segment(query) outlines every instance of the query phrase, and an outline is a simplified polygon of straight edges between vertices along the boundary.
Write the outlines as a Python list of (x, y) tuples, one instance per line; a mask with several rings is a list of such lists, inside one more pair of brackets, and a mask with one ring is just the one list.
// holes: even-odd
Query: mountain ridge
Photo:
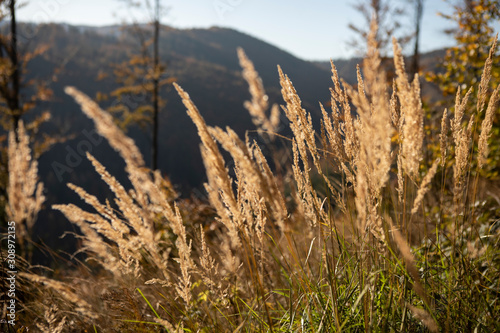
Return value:
[[(47, 200), (36, 227), (37, 234), (48, 243), (55, 242), (52, 230), (72, 230), (73, 226), (67, 223), (63, 216), (50, 208), (52, 204), (67, 203), (82, 204), (80, 198), (64, 185), (70, 183), (81, 186), (102, 200), (110, 196), (108, 188), (83, 155), (77, 156), (73, 154), (82, 142), (89, 141), (88, 136), (94, 129), (94, 125), (81, 111), (79, 106), (63, 92), (65, 86), (73, 86), (93, 98), (100, 92), (110, 93), (117, 85), (110, 76), (100, 81), (96, 80), (101, 72), (112, 73), (111, 64), (125, 61), (137, 45), (132, 35), (126, 33), (116, 34), (118, 26), (87, 29), (78, 26), (55, 24), (36, 25), (30, 47), (49, 46), (46, 52), (32, 61), (28, 67), (28, 78), (55, 78), (51, 85), (54, 92), (54, 99), (38, 106), (35, 113), (50, 109), (53, 119), (40, 130), (49, 134), (73, 135), (71, 139), (66, 142), (55, 145), (39, 158), (40, 179), (45, 183)], [(242, 138), (248, 133), (253, 138), (258, 139), (254, 132), (255, 128), (243, 103), (250, 98), (247, 85), (242, 76), (236, 52), (237, 47), (242, 47), (262, 78), (270, 103), (284, 104), (281, 95), (277, 65), (289, 76), (302, 100), (304, 108), (312, 114), (316, 126), (320, 117), (319, 102), (328, 104), (330, 100), (331, 72), (328, 66), (322, 66), (317, 63), (303, 60), (281, 49), (242, 32), (227, 28), (215, 27), (208, 29), (178, 29), (164, 26), (161, 33), (160, 46), (160, 55), (167, 64), (167, 75), (177, 77), (177, 83), (189, 93), (209, 126), (232, 127)], [(200, 142), (194, 125), (187, 115), (181, 100), (172, 87), (161, 90), (162, 97), (167, 100), (167, 106), (160, 112), (159, 135), (159, 169), (175, 183), (182, 195), (190, 195), (192, 189), (200, 188), (206, 177), (199, 149)], [(99, 144), (91, 145), (91, 152), (124, 186), (128, 184), (123, 162), (103, 139)], [(134, 127), (128, 132), (140, 149), (146, 161), (150, 160), (150, 139), (148, 134)], [(355, 60), (341, 60), (338, 67), (339, 73), (349, 83), (355, 83), (348, 74), (351, 70), (355, 80)], [(281, 128), (286, 136), (287, 119), (281, 115)], [(68, 159), (71, 154), (78, 162), (70, 165)], [(113, 101), (100, 102), (102, 108), (108, 107)], [(60, 164), (69, 168), (57, 169)]]

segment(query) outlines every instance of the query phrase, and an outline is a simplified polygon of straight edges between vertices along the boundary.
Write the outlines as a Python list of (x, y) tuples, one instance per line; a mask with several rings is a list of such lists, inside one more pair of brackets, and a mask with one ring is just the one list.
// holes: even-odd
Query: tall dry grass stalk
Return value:
[(378, 210), (381, 200), (381, 192), (389, 178), (389, 172), (392, 158), (391, 153), (391, 138), (394, 130), (391, 123), (391, 112), (387, 89), (386, 76), (385, 72), (381, 67), (381, 60), (376, 40), (377, 26), (374, 20), (368, 38), (368, 51), (363, 63), (364, 81), (358, 67), (358, 90), (347, 89), (353, 104), (357, 107), (359, 118), (355, 125), (356, 136), (359, 143), (359, 152), (354, 161), (356, 172), (356, 180), (354, 186), (356, 197), (356, 206), (361, 230), (369, 229), (377, 238), (383, 240), (384, 236), (381, 217)]
[(43, 324), (37, 323), (37, 327), (41, 332), (46, 333), (59, 333), (63, 332), (64, 327), (66, 324), (66, 316), (60, 319), (59, 310), (56, 305), (52, 305), (45, 310), (45, 314), (44, 318), (47, 324)]
[(126, 162), (127, 166), (132, 165), (136, 167), (140, 167), (144, 166), (144, 161), (142, 155), (132, 139), (126, 136), (115, 124), (112, 117), (109, 113), (105, 112), (91, 99), (73, 87), (66, 87), (65, 92), (76, 100), (81, 106), (82, 110), (88, 117), (94, 121), (98, 133), (107, 139), (112, 148), (116, 150), (124, 160)]
[(243, 69), (242, 75), (249, 85), (249, 89), (252, 99), (251, 101), (247, 101), (243, 104), (252, 117), (252, 121), (261, 133), (266, 131), (272, 140), (273, 139), (279, 125), (280, 119), (280, 114), (278, 105), (274, 104), (271, 108), (269, 118), (266, 114), (269, 107), (268, 97), (264, 89), (262, 81), (251, 60), (249, 60), (242, 48), (238, 48), (237, 52), (240, 64)]
[(473, 119), (469, 120), (468, 124), (465, 128), (461, 125), (468, 100), (472, 92), (472, 88), (470, 88), (462, 100), (460, 96), (460, 86), (457, 92), (455, 104), (455, 113), (451, 123), (452, 134), (455, 145), (455, 163), (453, 168), (454, 174), (454, 202), (457, 203), (461, 201), (465, 184), (465, 177), (468, 165), (468, 160), (471, 147), (472, 131), (474, 123)]
[(490, 136), (491, 131), (495, 114), (498, 110), (499, 103), (500, 97), (500, 86), (497, 86), (490, 98), (486, 112), (485, 117), (481, 125), (481, 133), (479, 138), (478, 147), (478, 167), (483, 168), (487, 161), (489, 151), (488, 146), (488, 140)]
[[(240, 243), (240, 237), (239, 232), (244, 231), (250, 233), (249, 229), (258, 228), (263, 231), (265, 218), (273, 221), (284, 231), (286, 227), (285, 223), (287, 216), (284, 200), (265, 157), (255, 144), (245, 143), (240, 140), (234, 131), (229, 128), (225, 131), (217, 127), (213, 128), (208, 126), (187, 93), (178, 85), (174, 84), (186, 107), (189, 115), (197, 127), (202, 143), (202, 155), (207, 172), (208, 182), (205, 186), (211, 203), (216, 209), (221, 222), (225, 225), (229, 232), (232, 245), (236, 248)], [(234, 170), (238, 180), (236, 184), (237, 189), (235, 194), (232, 187), (233, 182), (225, 166), (225, 162), (218, 148), (217, 143), (232, 156), (235, 163)], [(253, 213), (262, 217), (258, 225), (254, 225)]]
[(39, 181), (38, 174), (38, 162), (33, 156), (29, 146), (30, 140), (22, 121), (20, 120), (17, 133), (9, 132), (8, 141), (8, 163), (9, 177), (7, 189), (8, 203), (6, 210), (9, 221), (16, 221), (16, 232), (17, 240), (24, 251), (26, 246), (25, 242), (31, 241), (31, 234), (38, 214), (45, 200), (43, 193), (44, 188), (43, 183)]
[[(134, 189), (130, 192), (132, 197), (144, 209), (151, 211), (147, 213), (150, 217), (162, 210), (162, 206), (165, 201), (170, 201), (177, 195), (168, 180), (162, 178), (157, 170), (152, 174), (145, 166), (144, 160), (139, 150), (132, 139), (126, 136), (115, 124), (111, 115), (99, 108), (99, 106), (87, 96), (76, 89), (72, 87), (66, 87), (65, 91), (77, 101), (81, 106), (83, 111), (89, 118), (93, 120), (98, 133), (102, 136), (107, 139), (111, 147), (120, 154), (126, 164), (126, 170)], [(174, 218), (173, 210), (168, 208), (169, 217)]]
[(424, 135), (423, 119), (424, 115), (422, 108), (420, 93), (420, 86), (418, 74), (416, 74), (411, 84), (405, 71), (404, 60), (401, 49), (393, 37), (394, 62), (397, 76), (396, 79), (398, 100), (401, 106), (400, 111), (400, 115), (398, 127), (401, 145), (401, 151), (402, 167), (405, 173), (411, 177), (416, 177), (418, 173), (421, 160), (422, 160), (422, 151)]
[[(142, 256), (137, 249), (143, 249), (152, 257), (154, 262), (163, 273), (168, 273), (165, 263), (169, 253), (162, 253), (153, 230), (153, 220), (146, 219), (151, 211), (142, 209), (119, 183), (114, 177), (110, 175), (102, 165), (89, 154), (87, 155), (97, 171), (116, 196), (115, 203), (119, 207), (120, 214), (115, 214), (114, 209), (108, 201), (103, 205), (94, 197), (75, 185), (68, 184), (81, 198), (96, 209), (102, 215), (88, 213), (73, 205), (54, 205), (54, 209), (59, 210), (80, 227), (86, 236), (84, 241), (86, 248), (99, 257), (98, 261), (106, 268), (117, 275), (133, 273), (136, 277), (140, 276), (140, 263)], [(106, 239), (112, 240), (120, 250), (119, 255), (114, 254)]]
[(232, 180), (229, 176), (225, 167), (225, 163), (215, 141), (212, 137), (204, 120), (187, 93), (178, 85), (175, 82), (174, 85), (188, 111), (187, 112), (196, 126), (202, 142), (202, 146), (201, 151), (205, 167), (207, 171), (208, 182), (205, 186), (210, 202), (214, 207), (219, 215), (220, 221), (225, 225), (228, 230), (233, 246), (239, 246), (240, 242), (238, 233), (238, 229), (242, 224), (242, 216), (232, 189)]
[(441, 165), (442, 168), (444, 168), (446, 163), (447, 152), (448, 146), (448, 113), (447, 109), (445, 109), (442, 117), (441, 124), (440, 143)]
[[(168, 181), (162, 178), (158, 172), (152, 173), (145, 167), (143, 158), (133, 141), (125, 135), (113, 122), (111, 116), (101, 109), (89, 98), (74, 88), (66, 88), (67, 93), (74, 97), (82, 106), (82, 110), (95, 122), (98, 133), (106, 138), (114, 149), (122, 156), (126, 163), (126, 169), (133, 188), (127, 191), (115, 178), (108, 173), (104, 166), (89, 154), (87, 156), (96, 170), (115, 195), (114, 205), (118, 208), (119, 214), (115, 213), (115, 209), (109, 202), (101, 203), (96, 198), (75, 185), (69, 185), (82, 199), (93, 207), (99, 214), (87, 213), (73, 205), (55, 205), (54, 208), (59, 210), (80, 227), (85, 236), (84, 240), (85, 248), (95, 255), (95, 259), (102, 263), (104, 267), (119, 276), (130, 274), (139, 277), (142, 273), (140, 268), (144, 259), (149, 258), (161, 275), (161, 281), (170, 282), (167, 263), (171, 253), (168, 249), (169, 241), (159, 233), (155, 232), (161, 216), (172, 225), (172, 233), (179, 237), (177, 241), (180, 246), (181, 265), (185, 273), (183, 283), (187, 286), (188, 272), (192, 267), (190, 260), (185, 260), (189, 255), (189, 246), (186, 242), (185, 234), (179, 214), (171, 203), (175, 196), (175, 192)], [(119, 249), (118, 253), (114, 252), (114, 247), (109, 244), (110, 239)]]
[(414, 201), (413, 207), (411, 211), (412, 215), (416, 213), (426, 193), (430, 190), (429, 186), (431, 182), (437, 171), (437, 169), (439, 165), (440, 160), (438, 159), (434, 161), (434, 162), (426, 175), (423, 179), (419, 188), (417, 192), (417, 195)]
[[(314, 228), (324, 216), (325, 212), (322, 208), (322, 200), (318, 197), (317, 193), (313, 188), (311, 178), (311, 171), (309, 159), (311, 157), (316, 170), (320, 173), (330, 189), (333, 189), (332, 185), (328, 179), (323, 173), (319, 160), (320, 156), (316, 143), (316, 134), (313, 128), (311, 115), (302, 107), (302, 103), (290, 79), (284, 74), (278, 65), (278, 69), (282, 91), (282, 96), (286, 103), (282, 108), (290, 123), (290, 127), (294, 136), (293, 141), (293, 172), (295, 180), (297, 184), (298, 196), (297, 201), (305, 215), (306, 220), (310, 222)], [(301, 168), (299, 164), (299, 159), (302, 164)]]
[(486, 101), (489, 83), (490, 83), (492, 72), (493, 58), (495, 54), (497, 45), (498, 37), (497, 33), (494, 39), (493, 43), (489, 51), (488, 57), (485, 62), (483, 71), (480, 82), (478, 87), (477, 98), (477, 102), (476, 109), (478, 114), (482, 113)]
[(51, 289), (62, 296), (65, 300), (75, 305), (75, 310), (81, 315), (88, 318), (93, 319), (97, 318), (97, 315), (93, 312), (90, 304), (85, 300), (80, 297), (73, 291), (71, 287), (64, 283), (38, 275), (29, 273), (19, 272), (20, 276), (24, 278), (33, 282), (42, 284)]
[[(488, 146), (487, 141), (489, 137), (492, 126), (494, 114), (498, 108), (500, 85), (494, 91), (490, 98), (485, 117), (481, 125), (481, 132), (478, 144), (478, 167), (482, 168), (486, 161), (488, 153)], [(484, 68), (478, 89), (477, 98), (477, 113), (479, 114), (483, 111), (487, 96), (488, 87), (490, 82), (492, 73), (493, 57), (495, 53), (497, 45), (498, 33), (495, 38), (487, 59), (485, 62)]]
[[(357, 86), (353, 87), (341, 80), (332, 61), (331, 113), (321, 105), (321, 134), (314, 129), (312, 113), (305, 109), (290, 77), (277, 67), (284, 103), (281, 108), (290, 122), (292, 160), (284, 175), (275, 175), (259, 145), (247, 137), (242, 140), (232, 129), (208, 126), (187, 92), (174, 84), (200, 136), (200, 148), (208, 179), (205, 188), (211, 208), (210, 214), (201, 221), (188, 219), (192, 210), (198, 210), (197, 203), (177, 198), (169, 182), (146, 168), (138, 147), (113, 124), (111, 117), (75, 88), (66, 89), (94, 122), (98, 131), (124, 159), (132, 188), (127, 190), (91, 154), (86, 155), (112, 193), (113, 201), (102, 202), (76, 185), (68, 185), (96, 212), (88, 212), (74, 205), (55, 205), (81, 230), (82, 250), (108, 270), (107, 278), (125, 294), (121, 299), (134, 310), (123, 318), (138, 325), (161, 325), (169, 331), (217, 331), (302, 332), (378, 330), (383, 331), (459, 330), (473, 325), (493, 327), (493, 303), (476, 308), (465, 305), (484, 304), (483, 298), (493, 297), (491, 289), (481, 287), (494, 280), (493, 268), (478, 272), (479, 262), (486, 249), (462, 257), (459, 241), (449, 245), (455, 234), (437, 226), (434, 235), (424, 234), (425, 242), (413, 248), (410, 234), (418, 220), (433, 219), (436, 208), (427, 197), (440, 166), (444, 175), (449, 164), (453, 164), (454, 174), (449, 183), (443, 175), (442, 198), (466, 204), (463, 199), (470, 169), (473, 119), (464, 128), (463, 121), (472, 89), (462, 98), (458, 91), (451, 126), (453, 142), (448, 142), (448, 113), (445, 109), (441, 123), (440, 158), (435, 158), (425, 176), (421, 170), (431, 163), (424, 160), (424, 120), (418, 75), (410, 82), (405, 71), (401, 48), (394, 42), (395, 77), (391, 92), (376, 43), (377, 25), (372, 23), (366, 60), (357, 70)], [(267, 116), (268, 103), (260, 77), (242, 50), (237, 50), (252, 99), (245, 104), (257, 127), (271, 135), (275, 131), (277, 114)], [(83, 317), (92, 318), (103, 308), (102, 301), (86, 302), (70, 286), (47, 278), (27, 274), (23, 276), (60, 293)], [(490, 99), (479, 138), (478, 167), (485, 164), (492, 116), (498, 105), (499, 91), (498, 87)], [(486, 106), (489, 60), (479, 88), (478, 113)], [(467, 292), (464, 274), (469, 274), (478, 292), (488, 294), (482, 298)], [(50, 327), (57, 327), (53, 309), (47, 312), (46, 321)], [(127, 293), (131, 287), (142, 295), (141, 306)], [(349, 224), (354, 227), (351, 234), (343, 234), (340, 227)], [(459, 310), (468, 312), (466, 320), (453, 324), (460, 315)], [(223, 156), (230, 156), (233, 163), (229, 165)]]
[[(497, 44), (497, 39), (496, 37), (486, 60), (478, 89), (477, 96), (476, 115), (471, 116), (466, 126), (463, 126), (463, 118), (468, 102), (473, 90), (471, 86), (462, 100), (460, 96), (460, 86), (457, 92), (455, 104), (455, 113), (454, 118), (451, 122), (452, 133), (455, 145), (454, 184), (454, 201), (456, 206), (456, 210), (458, 210), (462, 201), (466, 183), (466, 174), (469, 164), (469, 159), (471, 152), (475, 120), (483, 111), (487, 96), (488, 87), (490, 82), (493, 59)], [(483, 168), (488, 154), (487, 142), (491, 129), (493, 118), (499, 99), (499, 88), (497, 87), (491, 95), (485, 117), (481, 126), (481, 132), (478, 144), (478, 167)]]
[[(392, 161), (391, 140), (394, 130), (391, 124), (391, 120), (398, 116), (395, 111), (395, 96), (389, 101), (386, 80), (386, 75), (381, 66), (381, 61), (375, 38), (377, 27), (374, 22), (369, 37), (368, 52), (363, 64), (364, 79), (358, 66), (358, 84), (356, 89), (340, 81), (335, 67), (332, 62), (332, 80), (334, 85), (331, 89), (332, 112), (329, 116), (322, 107), (323, 118), (322, 122), (328, 139), (329, 151), (340, 168), (340, 172), (344, 174), (347, 180), (353, 184), (355, 195), (356, 212), (358, 216), (358, 229), (363, 233), (369, 230), (379, 239), (384, 240), (382, 221), (378, 208), (380, 204), (382, 191), (389, 178), (389, 172)], [(357, 117), (353, 118), (350, 102), (356, 107)], [(345, 202), (339, 206), (345, 209)], [(342, 197), (346, 198), (343, 192)], [(319, 165), (319, 161), (314, 164)]]

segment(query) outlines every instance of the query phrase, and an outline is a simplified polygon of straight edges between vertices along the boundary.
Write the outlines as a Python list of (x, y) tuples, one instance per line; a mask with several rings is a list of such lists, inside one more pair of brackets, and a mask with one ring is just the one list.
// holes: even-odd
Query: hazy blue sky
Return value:
[[(356, 0), (215, 0), (162, 0), (162, 5), (170, 7), (168, 14), (163, 18), (163, 23), (182, 28), (220, 26), (231, 27), (273, 44), (299, 57), (309, 60), (322, 60), (351, 57), (355, 54), (346, 44), (354, 35), (347, 27), (349, 23), (361, 22), (359, 15), (351, 6)], [(146, 20), (146, 16), (126, 10), (122, 2), (115, 0), (26, 0), (27, 5), (17, 11), (19, 20), (41, 22), (64, 22), (81, 25), (107, 25), (116, 24), (133, 16), (139, 20)], [(443, 0), (426, 0), (421, 41), (422, 50), (427, 51), (451, 45), (452, 40), (442, 32), (444, 28), (451, 27), (450, 23), (437, 15), (437, 11), (450, 12), (450, 5)], [(396, 0), (401, 4), (407, 4), (406, 0)]]

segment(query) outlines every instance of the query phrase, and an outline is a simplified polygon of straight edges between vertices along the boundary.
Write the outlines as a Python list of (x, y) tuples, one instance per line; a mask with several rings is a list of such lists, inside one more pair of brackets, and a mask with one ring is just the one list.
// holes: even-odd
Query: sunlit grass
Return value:
[[(440, 138), (424, 137), (424, 119), (418, 78), (410, 80), (406, 74), (400, 48), (395, 44), (395, 85), (388, 84), (374, 40), (376, 29), (373, 25), (368, 54), (359, 73), (356, 88), (341, 82), (332, 63), (332, 111), (322, 108), (322, 130), (314, 129), (311, 114), (304, 109), (290, 78), (279, 69), (284, 104), (282, 108), (293, 134), (282, 149), (291, 157), (274, 174), (259, 146), (248, 139), (240, 139), (232, 130), (209, 127), (185, 90), (175, 85), (201, 137), (201, 150), (207, 173), (207, 202), (177, 199), (169, 182), (147, 169), (136, 145), (115, 126), (108, 114), (75, 88), (66, 89), (95, 123), (97, 129), (124, 158), (132, 189), (126, 189), (89, 153), (88, 158), (115, 195), (104, 203), (80, 187), (69, 185), (93, 210), (88, 212), (74, 205), (54, 206), (80, 228), (83, 250), (89, 258), (79, 274), (52, 274), (64, 281), (24, 273), (26, 301), (23, 316), (39, 324), (38, 329), (49, 332), (99, 331), (142, 332), (376, 332), (499, 331), (500, 287), (499, 207), (487, 193), (488, 181), (476, 175), (488, 155), (485, 145), (491, 126), (481, 126), (480, 152), (473, 151), (473, 124), (462, 116), (467, 103), (458, 97), (452, 113), (451, 130), (440, 133), (447, 143), (440, 145)], [(250, 61), (240, 49), (239, 55), (253, 100), (246, 104), (261, 135), (275, 142), (277, 123), (276, 108), (269, 109), (263, 84)], [(481, 95), (492, 110), (498, 106), (498, 90)], [(221, 150), (227, 151), (234, 163), (231, 171)], [(202, 216), (194, 222), (187, 216)], [(426, 152), (439, 146), (438, 153)]]

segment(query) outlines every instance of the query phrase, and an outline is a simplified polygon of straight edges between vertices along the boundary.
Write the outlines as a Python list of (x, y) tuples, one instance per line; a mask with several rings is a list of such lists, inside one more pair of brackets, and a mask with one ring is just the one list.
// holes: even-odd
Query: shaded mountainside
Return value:
[[(220, 28), (181, 30), (166, 27), (162, 33), (160, 56), (168, 65), (167, 75), (176, 77), (179, 84), (190, 94), (208, 123), (212, 125), (231, 126), (241, 135), (254, 128), (247, 112), (243, 107), (243, 102), (249, 98), (248, 88), (241, 76), (236, 51), (236, 47), (243, 47), (262, 77), (271, 102), (282, 103), (276, 64), (281, 64), (283, 69), (293, 80), (306, 108), (314, 113), (318, 112), (318, 101), (326, 102), (329, 98), (330, 72), (297, 58), (273, 46), (233, 30)], [(99, 71), (111, 73), (110, 64), (123, 61), (127, 53), (138, 45), (128, 38), (118, 38), (112, 29), (104, 33), (97, 29), (85, 29), (68, 26), (51, 25), (40, 27), (36, 40), (39, 44), (47, 43), (51, 47), (42, 59), (38, 59), (31, 69), (31, 73), (49, 72), (58, 66), (62, 66), (53, 87), (56, 97), (49, 107), (58, 128), (62, 128), (66, 133), (77, 133), (93, 127), (81, 112), (76, 104), (63, 94), (63, 87), (71, 84), (90, 96), (95, 96), (98, 91), (110, 93), (116, 86), (111, 78), (96, 82)], [(173, 182), (190, 187), (199, 185), (204, 178), (198, 151), (199, 140), (195, 132), (195, 128), (186, 114), (185, 109), (176, 93), (170, 88), (163, 89), (162, 93), (168, 104), (160, 113), (160, 168), (172, 178)], [(132, 129), (132, 135), (149, 161), (149, 137)], [(61, 147), (54, 147), (54, 153)], [(64, 181), (72, 177), (68, 174)]]
[[(87, 149), (124, 185), (128, 184), (122, 159), (105, 142), (93, 134), (94, 125), (82, 112), (77, 104), (63, 92), (65, 86), (74, 86), (91, 97), (95, 97), (98, 92), (110, 93), (117, 86), (111, 76), (103, 80), (96, 80), (100, 72), (112, 73), (111, 64), (124, 61), (129, 54), (138, 49), (138, 43), (117, 28), (90, 28), (51, 24), (37, 27), (35, 38), (29, 41), (30, 49), (44, 44), (49, 47), (45, 53), (31, 62), (28, 69), (30, 77), (41, 79), (56, 79), (51, 85), (54, 92), (53, 101), (39, 106), (37, 111), (46, 110), (51, 111), (52, 119), (41, 128), (41, 132), (73, 136), (70, 140), (54, 146), (39, 158), (40, 176), (45, 185), (47, 200), (36, 227), (36, 232), (50, 247), (61, 248), (60, 243), (53, 247), (57, 235), (75, 227), (66, 222), (61, 214), (51, 209), (51, 205), (58, 203), (75, 203), (82, 206), (81, 201), (65, 184), (70, 183), (81, 186), (102, 200), (109, 196), (109, 190), (82, 153)], [(325, 102), (329, 100), (330, 75), (329, 71), (295, 57), (271, 45), (237, 31), (221, 28), (180, 30), (164, 27), (161, 34), (160, 53), (163, 62), (168, 64), (167, 75), (176, 77), (177, 81), (191, 96), (209, 125), (230, 126), (242, 137), (249, 131), (256, 130), (242, 102), (250, 98), (247, 84), (242, 78), (236, 52), (237, 47), (242, 47), (261, 75), (271, 103), (282, 103), (277, 67), (279, 63), (284, 71), (293, 80), (307, 110), (319, 115), (318, 101)], [(168, 104), (160, 113), (159, 132), (159, 167), (178, 187), (182, 195), (189, 195), (191, 189), (199, 187), (205, 179), (205, 172), (199, 150), (200, 139), (179, 97), (171, 86), (161, 91)], [(150, 134), (133, 127), (129, 133), (141, 150), (148, 164), (150, 159)], [(65, 242), (62, 247), (70, 252), (73, 247)], [(101, 103), (102, 108), (109, 106), (111, 101)], [(287, 123), (283, 120), (283, 130)]]
[[(111, 77), (97, 81), (100, 72), (112, 74), (111, 64), (121, 62), (138, 49), (139, 44), (119, 27), (93, 28), (54, 24), (36, 26), (35, 36), (28, 44), (30, 48), (45, 45), (49, 46), (48, 51), (30, 63), (28, 76), (40, 79), (56, 79), (51, 84), (54, 94), (53, 101), (40, 106), (37, 111), (49, 110), (53, 118), (41, 129), (45, 133), (71, 135), (72, 139), (54, 146), (39, 158), (40, 177), (45, 184), (47, 201), (37, 223), (36, 232), (50, 247), (71, 251), (74, 247), (67, 243), (55, 245), (55, 237), (75, 227), (67, 223), (60, 213), (52, 210), (51, 205), (58, 203), (75, 203), (81, 206), (81, 200), (64, 184), (72, 183), (83, 187), (103, 201), (109, 194), (109, 190), (84, 156), (82, 150), (88, 150), (124, 185), (128, 184), (123, 162), (104, 140), (93, 134), (94, 125), (81, 111), (79, 106), (63, 92), (64, 86), (74, 86), (91, 97), (95, 97), (98, 92), (109, 93), (117, 86)], [(278, 48), (238, 31), (222, 28), (180, 30), (163, 26), (160, 43), (160, 55), (163, 62), (168, 63), (167, 75), (175, 77), (177, 81), (190, 95), (208, 124), (232, 128), (242, 137), (255, 129), (242, 103), (249, 98), (248, 87), (242, 76), (236, 53), (237, 47), (242, 47), (261, 75), (271, 103), (283, 104), (280, 92), (277, 64), (291, 78), (306, 109), (319, 119), (319, 102), (328, 103), (330, 99), (331, 73), (329, 63), (315, 63), (301, 60)], [(159, 167), (178, 187), (181, 195), (188, 196), (191, 189), (200, 187), (205, 178), (205, 172), (199, 150), (200, 141), (195, 129), (174, 89), (170, 86), (160, 92), (167, 101), (167, 106), (160, 112), (159, 133)], [(129, 133), (141, 150), (148, 164), (150, 159), (150, 134), (133, 127)], [(335, 61), (340, 75), (350, 83), (354, 83), (356, 65), (360, 59)], [(286, 134), (286, 121), (282, 115), (282, 134)], [(102, 108), (109, 106), (111, 101), (101, 103)]]
[[(355, 72), (357, 64), (361, 64), (364, 59), (357, 57), (353, 58), (347, 59), (334, 59), (333, 62), (336, 67), (340, 77), (344, 78), (346, 82), (353, 83), (356, 81), (356, 72)], [(423, 70), (428, 71), (439, 71), (438, 63), (439, 65), (439, 59), (443, 59), (445, 55), (446, 51), (443, 49), (424, 53), (420, 55), (420, 65)], [(311, 63), (313, 63), (317, 66), (325, 70), (330, 71), (331, 65), (330, 61), (315, 61)]]
[[(356, 76), (356, 68), (358, 64), (362, 64), (362, 58), (353, 58), (349, 59), (342, 59), (332, 60), (337, 70), (339, 77), (343, 79), (350, 84), (356, 84), (357, 79)], [(425, 53), (420, 55), (420, 67), (422, 71), (437, 72), (443, 71), (439, 66), (441, 59), (444, 59), (445, 53), (445, 49)], [(443, 99), (440, 90), (434, 85), (421, 78), (422, 97), (424, 101), (437, 101)], [(314, 64), (322, 69), (330, 71), (331, 69), (331, 65), (330, 61), (315, 61)], [(407, 68), (410, 66), (409, 61), (411, 58), (407, 60)], [(392, 59), (388, 59), (390, 64), (392, 65)]]

